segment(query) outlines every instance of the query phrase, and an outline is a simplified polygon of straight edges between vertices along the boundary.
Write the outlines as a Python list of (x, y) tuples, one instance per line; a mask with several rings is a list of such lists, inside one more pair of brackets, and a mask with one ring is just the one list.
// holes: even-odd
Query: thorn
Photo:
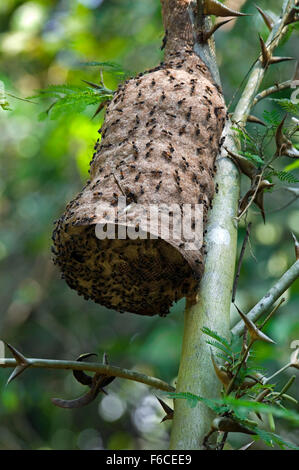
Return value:
[(266, 126), (266, 125), (262, 120), (255, 116), (251, 115), (250, 115), (247, 117), (247, 121), (250, 122), (262, 125), (262, 126)]
[(262, 60), (262, 64), (265, 69), (269, 66), (269, 65), (278, 63), (295, 59), (291, 57), (272, 57), (262, 37), (259, 34), (260, 46), (261, 44)]
[(111, 100), (104, 100), (106, 101), (102, 101), (98, 107), (96, 111), (92, 117), (91, 119), (94, 119), (102, 110), (108, 103)]
[(277, 128), (275, 136), (276, 144), (276, 155), (279, 156), (285, 156), (296, 159), (299, 158), (299, 150), (294, 147), (293, 146), (292, 142), (284, 135), (283, 130), (283, 126), (285, 122), (287, 115), (286, 115), (281, 122)]
[(259, 185), (257, 189), (257, 181), (253, 181), (251, 188), (247, 192), (242, 199), (240, 203), (239, 210), (239, 217), (246, 211), (251, 203), (252, 197), (254, 197), (253, 201), (257, 206), (260, 210), (263, 218), (264, 224), (265, 222), (264, 199), (264, 191), (274, 186), (274, 185), (267, 180), (263, 180), (259, 182)]
[(10, 344), (5, 342), (6, 346), (8, 347), (15, 359), (18, 365), (29, 365), (30, 363), (30, 361), (20, 352)]
[(247, 428), (243, 426), (239, 423), (230, 418), (226, 417), (218, 417), (213, 420), (212, 427), (215, 430), (225, 432), (238, 432), (246, 434), (255, 435), (256, 435), (256, 432)]
[(218, 378), (225, 387), (226, 388), (228, 387), (230, 383), (232, 378), (226, 371), (222, 370), (218, 364), (217, 363), (213, 354), (212, 349), (210, 349), (212, 363), (216, 374)]
[(101, 90), (102, 88), (103, 87), (99, 85), (92, 82), (87, 81), (83, 79), (82, 80), (82, 81), (92, 87), (92, 88), (99, 89)]
[(260, 340), (269, 343), (275, 344), (275, 342), (270, 338), (258, 329), (256, 325), (238, 308), (236, 304), (235, 305), (235, 306), (237, 310), (244, 322), (247, 328), (250, 335), (252, 341), (255, 341)]
[(227, 17), (232, 16), (236, 17), (245, 16), (252, 16), (234, 10), (229, 8), (218, 1), (216, 0), (205, 0), (203, 10), (204, 15), (213, 15), (223, 17)]
[(202, 40), (203, 42), (207, 42), (210, 37), (222, 26), (233, 20), (231, 19), (227, 20), (225, 20), (217, 23), (212, 27), (210, 31), (204, 32), (202, 35)]
[(27, 365), (19, 365), (15, 367), (15, 368), (9, 377), (6, 383), (7, 386), (10, 382), (11, 382), (17, 377), (26, 369), (31, 365), (29, 364), (25, 364)]
[(155, 395), (157, 399), (162, 407), (166, 414), (161, 421), (161, 423), (167, 420), (172, 420), (173, 418), (174, 410), (168, 406), (165, 402)]
[(267, 68), (269, 64), (271, 57), (271, 56), (265, 43), (262, 37), (259, 34), (259, 39), (261, 48), (262, 56), (262, 64), (264, 68)]
[(226, 147), (224, 147), (224, 148), (233, 161), (239, 166), (241, 172), (246, 175), (252, 180), (255, 177), (256, 173), (256, 169), (255, 165), (246, 158), (232, 151)]
[(294, 233), (292, 233), (293, 241), (294, 239), (295, 252), (296, 260), (298, 260), (299, 258), (299, 243)]
[(295, 60), (295, 58), (291, 57), (281, 57), (275, 56), (277, 57), (272, 57), (269, 62), (270, 66), (272, 64), (274, 64), (286, 61)]
[(30, 361), (20, 352), (10, 344), (5, 342), (6, 346), (8, 347), (15, 359), (17, 363), (17, 365), (9, 377), (6, 384), (7, 385), (11, 382), (17, 377), (26, 369), (30, 366)]
[(257, 193), (255, 197), (254, 202), (260, 210), (263, 218), (264, 223), (265, 223), (265, 219), (264, 202), (264, 191), (273, 187), (275, 185), (266, 180), (262, 180), (260, 183)]
[(274, 24), (274, 22), (272, 18), (258, 6), (256, 4), (255, 6), (258, 10), (262, 17), (266, 25), (270, 31), (272, 31)]

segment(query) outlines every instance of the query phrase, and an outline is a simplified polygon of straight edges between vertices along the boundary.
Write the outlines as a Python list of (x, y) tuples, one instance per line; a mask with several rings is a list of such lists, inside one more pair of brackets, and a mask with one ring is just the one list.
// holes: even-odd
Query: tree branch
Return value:
[[(65, 370), (81, 370), (104, 374), (108, 376), (113, 376), (127, 379), (142, 383), (163, 391), (175, 391), (174, 387), (163, 381), (157, 378), (146, 375), (138, 372), (109, 365), (105, 365), (100, 363), (93, 363), (72, 361), (54, 360), (48, 359), (26, 358), (29, 363), (30, 368), (62, 369)], [(4, 359), (0, 358), (0, 368), (13, 368), (18, 366), (16, 359)]]
[[(258, 60), (252, 70), (250, 74), (246, 85), (242, 95), (236, 107), (233, 117), (233, 121), (237, 123), (241, 126), (245, 126), (246, 124), (247, 118), (253, 105), (255, 97), (257, 93), (265, 74), (267, 67), (264, 67), (261, 60)], [(272, 54), (287, 30), (286, 22), (288, 17), (294, 6), (294, 0), (287, 0), (284, 6), (282, 15), (274, 25), (272, 30), (270, 33), (266, 42), (266, 46), (270, 55)]]
[[(267, 293), (250, 311), (247, 315), (250, 320), (254, 322), (259, 319), (290, 286), (294, 282), (298, 279), (299, 275), (299, 260), (297, 260), (284, 274), (276, 283)], [(243, 334), (245, 326), (243, 321), (238, 322), (232, 329), (232, 334), (241, 336)]]
[(294, 80), (290, 80), (277, 84), (276, 84), (264, 90), (255, 96), (255, 97), (253, 101), (252, 106), (253, 107), (260, 101), (270, 95), (277, 92), (285, 89), (290, 88)]

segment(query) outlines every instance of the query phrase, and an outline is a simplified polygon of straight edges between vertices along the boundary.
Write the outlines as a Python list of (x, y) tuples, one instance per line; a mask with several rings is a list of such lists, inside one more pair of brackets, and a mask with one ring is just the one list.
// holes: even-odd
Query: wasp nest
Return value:
[[(166, 239), (156, 225), (146, 229), (139, 207), (176, 205), (182, 209), (185, 204), (201, 204), (203, 208), (203, 221), (205, 225), (214, 192), (215, 159), (218, 153), (226, 112), (220, 88), (214, 82), (206, 66), (193, 50), (193, 37), (191, 33), (178, 35), (172, 25), (176, 14), (178, 19), (177, 28), (184, 20), (184, 6), (186, 2), (182, 1), (182, 7), (176, 9), (171, 16), (168, 10), (164, 12), (164, 23), (172, 28), (173, 36), (168, 36), (164, 63), (121, 84), (107, 108), (100, 141), (96, 143), (90, 170), (90, 179), (75, 199), (67, 205), (65, 212), (57, 222), (53, 235), (55, 263), (59, 266), (68, 285), (86, 298), (112, 309), (122, 312), (126, 311), (146, 315), (166, 315), (173, 302), (195, 291), (203, 271), (204, 248), (200, 246), (190, 249), (185, 237), (178, 238), (171, 235)], [(108, 208), (116, 208), (121, 197), (126, 198), (125, 223), (117, 219), (113, 221), (114, 227), (124, 226), (129, 227), (139, 225), (147, 237), (108, 238), (100, 239), (96, 233), (97, 224), (109, 224)], [(170, 229), (176, 227), (177, 223), (174, 214), (169, 212)], [(197, 221), (192, 219), (193, 228)], [(149, 234), (157, 236), (150, 239)]]

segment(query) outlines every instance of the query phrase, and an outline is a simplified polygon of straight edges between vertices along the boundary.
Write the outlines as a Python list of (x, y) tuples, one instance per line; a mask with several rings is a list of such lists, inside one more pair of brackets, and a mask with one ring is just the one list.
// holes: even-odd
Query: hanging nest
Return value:
[[(85, 298), (120, 312), (126, 311), (144, 315), (166, 315), (173, 302), (195, 291), (203, 271), (204, 248), (199, 244), (191, 249), (183, 236), (180, 240), (170, 236), (166, 240), (158, 227), (147, 228), (141, 216), (139, 206), (164, 205), (169, 206), (176, 204), (181, 208), (186, 204), (202, 204), (204, 225), (214, 192), (215, 159), (219, 151), (219, 144), (226, 117), (226, 111), (220, 87), (213, 80), (206, 66), (193, 50), (193, 35), (172, 27), (169, 23), (178, 17), (177, 28), (183, 28), (186, 11), (184, 6), (171, 11), (163, 9), (165, 28), (171, 27), (173, 36), (168, 36), (164, 63), (121, 84), (107, 108), (103, 126), (100, 131), (102, 139), (97, 141), (90, 169), (90, 179), (75, 199), (68, 204), (64, 213), (56, 223), (53, 238), (54, 261), (59, 266), (68, 285)], [(109, 223), (108, 209), (116, 208), (120, 197), (126, 198), (126, 223), (114, 219), (113, 226), (139, 227), (148, 238), (99, 239), (95, 229)], [(176, 226), (175, 214), (169, 213), (170, 229)], [(193, 228), (197, 221), (193, 218)]]

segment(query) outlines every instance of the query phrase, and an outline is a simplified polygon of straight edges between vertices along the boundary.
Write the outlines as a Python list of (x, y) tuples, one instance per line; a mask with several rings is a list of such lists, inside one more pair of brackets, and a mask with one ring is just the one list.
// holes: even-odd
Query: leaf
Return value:
[(185, 399), (190, 407), (191, 408), (195, 408), (197, 405), (200, 400), (201, 402), (201, 398), (189, 392), (168, 392), (167, 395), (168, 398), (177, 399)]
[(72, 114), (77, 113), (83, 112), (87, 106), (98, 104), (105, 99), (107, 99), (105, 95), (100, 96), (100, 95), (93, 94), (91, 95), (77, 95), (73, 98), (67, 96), (59, 100), (53, 105), (49, 114), (50, 114), (51, 119), (57, 119), (61, 114), (68, 113)]
[(287, 171), (278, 171), (274, 170), (270, 172), (268, 176), (277, 176), (280, 181), (290, 183), (298, 183), (299, 181), (291, 172)]
[(277, 127), (280, 123), (281, 121), (281, 117), (280, 113), (276, 110), (270, 111), (264, 110), (263, 115), (264, 120), (269, 124), (269, 125)]
[(236, 127), (232, 127), (233, 130), (238, 133), (239, 136), (241, 140), (245, 141), (252, 142), (252, 138), (246, 133), (242, 130)]
[(222, 403), (229, 405), (230, 409), (235, 412), (239, 412), (243, 410), (247, 410), (249, 412), (258, 412), (268, 414), (272, 414), (277, 417), (285, 419), (289, 421), (295, 425), (299, 425), (299, 414), (292, 410), (282, 409), (276, 406), (272, 406), (268, 404), (247, 400), (241, 399), (237, 399), (231, 396), (227, 396), (222, 399)]
[(299, 116), (299, 104), (297, 104), (293, 102), (289, 99), (285, 98), (271, 98), (271, 100), (278, 104), (283, 110), (291, 114), (293, 114)]
[(294, 450), (299, 450), (299, 447), (287, 441), (286, 441), (281, 437), (273, 433), (265, 431), (264, 429), (256, 428), (255, 431), (257, 436), (252, 438), (258, 441), (258, 437), (259, 438), (265, 442), (268, 446), (273, 447), (274, 443), (276, 444), (283, 450), (287, 447)]
[(212, 330), (207, 327), (203, 327), (201, 330), (203, 333), (213, 338), (217, 341), (225, 346), (229, 351), (231, 350), (230, 345), (226, 338), (224, 338)]
[(206, 343), (210, 345), (215, 347), (215, 348), (219, 349), (225, 353), (226, 354), (225, 359), (226, 360), (228, 360), (231, 355), (231, 351), (224, 346), (220, 343), (216, 341), (207, 340)]
[(75, 94), (84, 92), (87, 88), (84, 86), (77, 86), (65, 84), (63, 85), (51, 85), (44, 89), (38, 90), (38, 93), (32, 96), (27, 98), (28, 99), (48, 97), (53, 97), (60, 98), (62, 94), (63, 95)]
[(294, 170), (299, 168), (299, 160), (296, 161), (288, 165), (284, 168), (284, 171), (289, 171)]
[(264, 165), (265, 162), (264, 161), (260, 156), (255, 154), (251, 154), (250, 152), (246, 152), (243, 154), (239, 154), (241, 155), (253, 162), (257, 164), (259, 165), (257, 166)]

